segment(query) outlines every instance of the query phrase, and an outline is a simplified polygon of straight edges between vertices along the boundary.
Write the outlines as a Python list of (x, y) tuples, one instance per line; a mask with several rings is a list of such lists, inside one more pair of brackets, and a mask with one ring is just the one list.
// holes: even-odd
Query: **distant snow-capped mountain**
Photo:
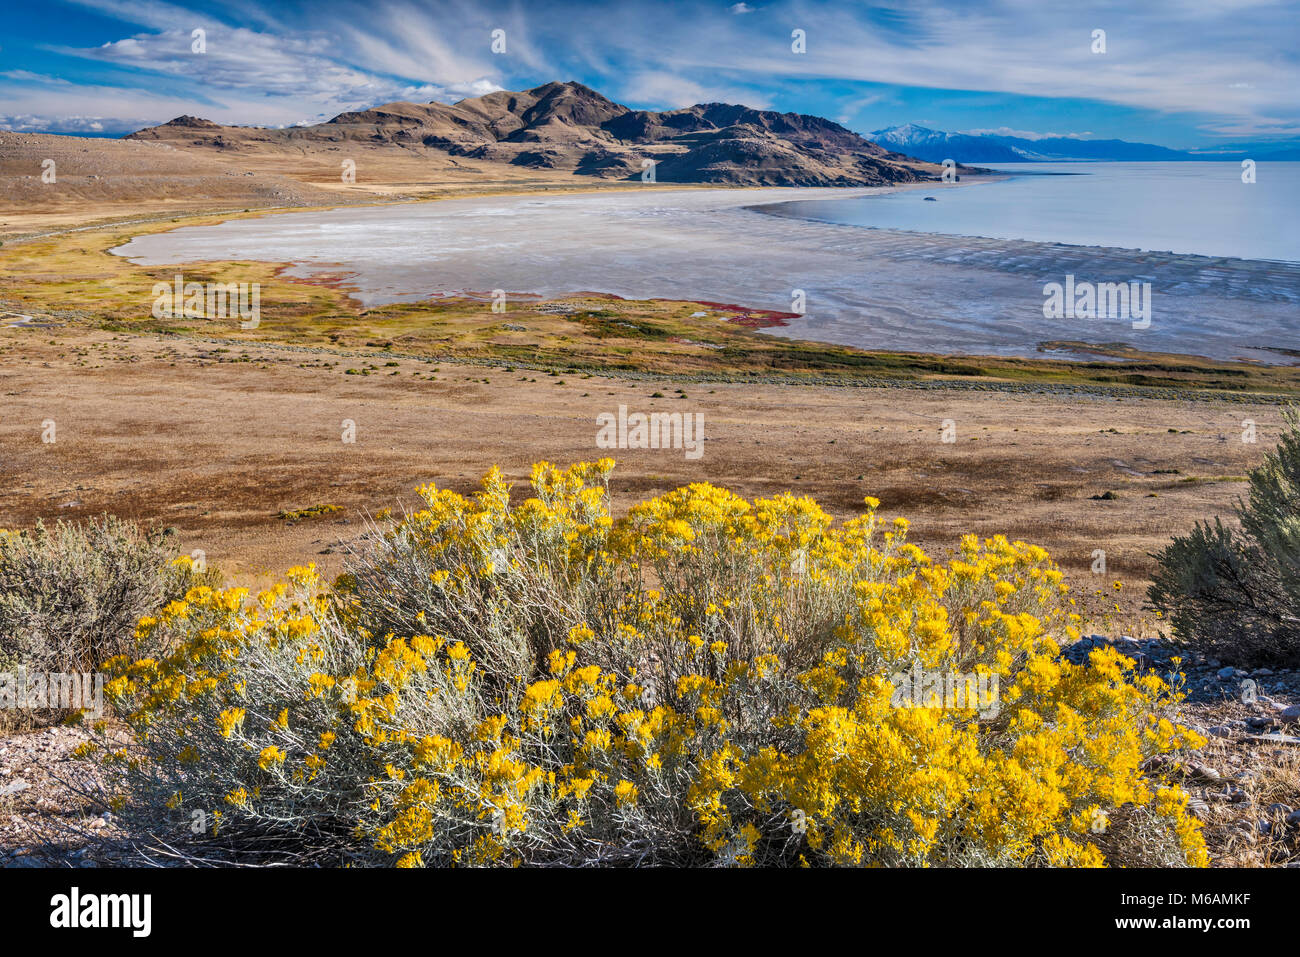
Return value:
[(867, 138), (891, 150), (935, 162), (951, 159), (961, 163), (1020, 162), (1028, 159), (1024, 154), (990, 136), (935, 131), (912, 123), (867, 133)]
[[(911, 124), (879, 130), (866, 134), (869, 139), (889, 149), (932, 162), (952, 159), (960, 163), (998, 163), (1082, 160), (1095, 161), (1168, 161), (1216, 159), (1234, 159), (1251, 155), (1247, 153), (1198, 154), (1175, 150), (1151, 144), (1133, 143), (1117, 139), (1092, 140), (1069, 137), (1049, 137), (1032, 139), (994, 134), (953, 133), (933, 130)], [(1257, 158), (1284, 158), (1257, 154)]]

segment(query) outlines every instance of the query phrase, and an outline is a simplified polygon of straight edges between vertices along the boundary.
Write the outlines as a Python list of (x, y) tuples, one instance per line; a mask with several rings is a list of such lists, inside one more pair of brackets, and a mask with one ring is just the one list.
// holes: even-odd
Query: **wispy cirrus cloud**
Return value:
[(619, 81), (616, 90), (617, 95), (633, 101), (661, 104), (668, 108), (680, 108), (706, 102), (742, 102), (746, 105), (758, 109), (767, 108), (770, 104), (769, 97), (758, 91), (727, 85), (709, 85), (695, 82), (672, 73), (660, 71), (644, 71), (632, 75)]
[(108, 130), (120, 132), (168, 119), (180, 112), (199, 113), (218, 122), (278, 126), (320, 121), (342, 112), (400, 99), (453, 101), (503, 88), (491, 76), (489, 53), (465, 56), (436, 31), (404, 25), (404, 9), (394, 5), (325, 5), (320, 13), (286, 20), (283, 15), (258, 15), (256, 26), (230, 25), (228, 17), (255, 10), (248, 4), (224, 4), (219, 12), (195, 10), (165, 2), (125, 3), (120, 0), (75, 0), (75, 5), (148, 29), (92, 46), (42, 42), (42, 51), (85, 64), (112, 81), (70, 84), (64, 78), (29, 70), (0, 73), (0, 98), (14, 115), (51, 118), (51, 130), (78, 114), (58, 112), (68, 106), (70, 91), (84, 105), (113, 103), (98, 120)]
[[(1081, 0), (1064, 7), (1035, 0), (774, 0), (761, 4), (690, 0), (651, 5), (635, 0), (583, 3), (567, 0), (284, 0), (275, 4), (228, 0), (192, 6), (181, 0), (60, 0), (69, 15), (58, 35), (18, 37), (29, 54), (0, 80), (0, 94), (10, 115), (57, 116), (66, 104), (55, 76), (72, 78), (90, 100), (116, 88), (127, 105), (117, 115), (167, 119), (138, 107), (182, 101), (220, 121), (284, 125), (407, 96), (449, 100), (501, 88), (517, 89), (554, 79), (575, 79), (641, 107), (666, 108), (714, 98), (812, 112), (879, 126), (889, 110), (914, 110), (897, 121), (951, 112), (958, 101), (966, 112), (956, 128), (1045, 128), (1048, 111), (1069, 117), (1073, 130), (1156, 126), (1184, 135), (1289, 135), (1300, 123), (1295, 91), (1300, 82), (1292, 7), (1276, 0), (1144, 0)], [(191, 32), (205, 30), (207, 53), (192, 52)], [(1106, 53), (1093, 53), (1092, 31), (1105, 30)], [(791, 50), (791, 30), (806, 34), (806, 53)], [(66, 116), (91, 116), (95, 110), (73, 108)]]

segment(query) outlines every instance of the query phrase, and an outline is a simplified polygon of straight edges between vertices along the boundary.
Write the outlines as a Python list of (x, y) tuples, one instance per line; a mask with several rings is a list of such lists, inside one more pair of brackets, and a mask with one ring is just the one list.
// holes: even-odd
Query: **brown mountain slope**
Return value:
[(224, 127), (188, 116), (132, 134), (127, 138), (163, 142), (176, 147), (216, 150), (227, 153), (348, 151), (397, 148), (443, 167), (450, 163), (483, 173), (502, 165), (613, 179), (639, 179), (648, 159), (654, 162), (657, 182), (710, 183), (741, 185), (879, 185), (936, 179), (939, 167), (888, 151), (837, 124), (818, 117), (713, 103), (665, 112), (633, 111), (576, 82), (554, 82), (521, 92), (501, 91), (452, 104), (396, 102), (342, 115), (322, 124), (284, 129)]

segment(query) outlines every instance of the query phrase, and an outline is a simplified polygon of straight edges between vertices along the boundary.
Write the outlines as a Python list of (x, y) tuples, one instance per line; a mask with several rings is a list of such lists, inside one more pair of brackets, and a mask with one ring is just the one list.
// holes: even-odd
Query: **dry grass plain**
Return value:
[[(882, 512), (911, 519), (913, 541), (942, 553), (966, 531), (1042, 543), (1069, 573), (1078, 600), (1101, 631), (1113, 613), (1129, 631), (1151, 628), (1140, 607), (1152, 551), (1200, 518), (1225, 513), (1244, 486), (1240, 479), (1271, 445), (1281, 418), (1278, 405), (950, 388), (821, 386), (628, 379), (418, 359), (362, 359), (321, 349), (307, 351), (74, 327), (0, 330), (3, 365), (0, 375), (0, 524), (11, 527), (107, 512), (177, 527), (184, 552), (198, 549), (235, 580), (255, 583), (308, 559), (333, 572), (374, 511), (416, 503), (413, 488), (424, 482), (470, 492), (486, 469), (498, 463), (523, 491), (533, 461), (572, 462), (613, 454), (615, 508), (690, 482), (709, 481), (750, 497), (788, 491), (811, 495), (839, 519), (855, 513), (865, 495), (880, 498)], [(704, 413), (704, 455), (691, 461), (680, 450), (603, 451), (595, 446), (598, 413), (630, 410)], [(276, 515), (321, 504), (338, 505), (342, 511), (292, 522)], [(1095, 548), (1106, 551), (1107, 575), (1090, 573)], [(1242, 443), (1244, 419), (1257, 422), (1258, 443)], [(956, 424), (956, 442), (940, 441), (945, 418)], [(343, 442), (344, 419), (355, 423), (355, 443)], [(55, 442), (41, 441), (46, 421), (55, 422)]]

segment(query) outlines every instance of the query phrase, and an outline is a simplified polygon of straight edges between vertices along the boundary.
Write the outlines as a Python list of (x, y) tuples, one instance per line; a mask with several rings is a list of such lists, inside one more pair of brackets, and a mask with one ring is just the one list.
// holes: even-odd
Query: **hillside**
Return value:
[[(78, 226), (109, 218), (169, 216), (201, 208), (227, 209), (315, 205), (338, 202), (337, 194), (285, 169), (253, 169), (254, 164), (234, 166), (218, 154), (174, 149), (165, 143), (0, 131), (0, 241), (19, 235)], [(53, 179), (49, 182), (44, 175), (48, 169)]]

